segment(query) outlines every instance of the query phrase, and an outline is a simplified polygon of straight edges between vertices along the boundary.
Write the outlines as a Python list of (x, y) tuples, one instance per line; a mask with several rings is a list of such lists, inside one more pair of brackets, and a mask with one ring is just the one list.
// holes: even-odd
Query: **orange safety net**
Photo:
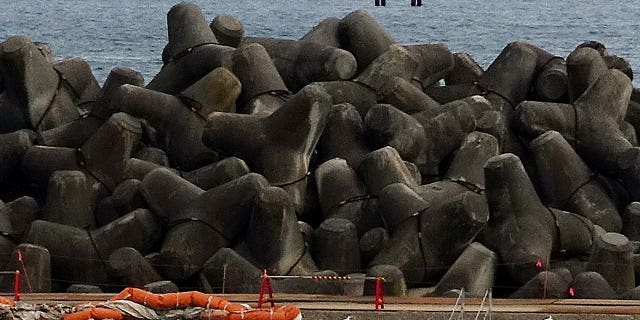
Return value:
[(119, 311), (106, 308), (96, 307), (94, 308), (88, 309), (73, 313), (69, 314), (63, 316), (62, 320), (76, 320), (99, 319), (109, 319), (122, 320), (124, 317)]
[[(255, 309), (236, 303), (232, 303), (225, 299), (206, 294), (201, 292), (193, 291), (176, 293), (156, 294), (141, 289), (129, 287), (125, 289), (110, 300), (129, 300), (154, 309), (170, 309), (192, 307), (200, 307), (208, 309), (215, 309), (225, 311), (224, 315), (216, 314), (215, 319), (220, 320), (295, 320), (300, 314), (300, 309), (294, 306), (283, 306), (266, 309)], [(82, 317), (75, 317), (77, 313), (65, 315), (64, 320), (82, 320), (92, 318), (97, 319), (99, 318), (89, 316), (85, 313)], [(123, 316), (118, 312), (121, 320)]]
[(4, 297), (0, 296), (0, 304), (12, 306), (14, 305), (14, 302)]

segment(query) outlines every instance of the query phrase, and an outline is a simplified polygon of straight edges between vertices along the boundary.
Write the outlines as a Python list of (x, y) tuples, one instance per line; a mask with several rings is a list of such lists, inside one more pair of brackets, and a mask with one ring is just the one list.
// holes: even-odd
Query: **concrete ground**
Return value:
[[(452, 318), (451, 317), (456, 298), (430, 298), (386, 297), (384, 310), (374, 310), (373, 297), (356, 297), (278, 294), (274, 298), (276, 305), (294, 305), (300, 308), (304, 319), (321, 320), (343, 320), (351, 316), (350, 320), (365, 320), (374, 319), (397, 320), (429, 319), (440, 320), (480, 319), (503, 320), (543, 320), (551, 317), (556, 320), (594, 320), (599, 319), (640, 320), (640, 300), (588, 300), (566, 299), (533, 299), (529, 300), (517, 299), (493, 299), (490, 315), (485, 316), (488, 309), (488, 302), (483, 303), (478, 299), (466, 298), (462, 315), (459, 306)], [(31, 303), (61, 304), (70, 305), (107, 301), (116, 294), (60, 294), (23, 294), (20, 300)], [(247, 303), (255, 307), (258, 294), (220, 295), (233, 302)]]

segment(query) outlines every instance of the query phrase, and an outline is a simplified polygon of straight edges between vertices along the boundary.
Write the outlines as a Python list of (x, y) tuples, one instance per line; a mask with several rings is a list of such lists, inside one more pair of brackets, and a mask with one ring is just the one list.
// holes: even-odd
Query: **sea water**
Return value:
[[(209, 22), (218, 14), (230, 14), (238, 18), (245, 26), (245, 35), (297, 39), (326, 17), (342, 17), (356, 9), (367, 9), (397, 42), (405, 44), (422, 43), (444, 43), (453, 52), (467, 51), (485, 69), (508, 43), (517, 40), (526, 40), (554, 54), (565, 57), (579, 44), (590, 39), (605, 43), (609, 53), (625, 57), (636, 72), (640, 69), (640, 37), (636, 36), (640, 28), (640, 0), (630, 0), (423, 0), (422, 7), (412, 7), (409, 0), (387, 0), (386, 7), (375, 7), (373, 0), (222, 0), (196, 1)], [(166, 13), (178, 1), (164, 0), (147, 1), (129, 0), (85, 0), (81, 1), (47, 0), (0, 0), (0, 42), (12, 35), (25, 35), (33, 41), (48, 42), (58, 58), (82, 57), (90, 64), (97, 79), (102, 84), (111, 68), (118, 66), (130, 67), (142, 73), (147, 83), (162, 67), (161, 54), (167, 38)]]

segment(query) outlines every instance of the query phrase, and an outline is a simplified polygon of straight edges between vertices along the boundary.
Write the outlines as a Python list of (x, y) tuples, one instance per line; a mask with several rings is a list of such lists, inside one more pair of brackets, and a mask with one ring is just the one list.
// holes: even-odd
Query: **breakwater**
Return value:
[[(172, 284), (207, 291), (256, 292), (262, 268), (279, 275), (320, 275), (385, 276), (385, 292), (401, 296), (428, 286), (427, 294), (450, 295), (459, 287), (478, 297), (491, 287), (503, 288), (496, 294), (523, 298), (576, 296), (586, 298), (634, 297), (636, 221), (640, 165), (636, 133), (638, 107), (632, 69), (624, 58), (608, 53), (600, 42), (584, 42), (563, 58), (525, 41), (508, 43), (486, 70), (467, 53), (455, 53), (440, 43), (401, 45), (367, 12), (359, 9), (339, 18), (327, 18), (297, 40), (245, 36), (242, 21), (225, 14), (207, 22), (197, 4), (181, 3), (167, 13), (168, 42), (160, 55), (164, 67), (146, 84), (141, 74), (129, 68), (114, 68), (101, 86), (87, 63), (79, 58), (56, 61), (46, 46), (19, 35), (0, 43), (0, 71), (2, 75), (2, 138), (4, 199), (2, 249), (6, 257), (26, 256), (37, 290), (67, 290), (70, 284), (98, 285), (107, 290), (122, 285)], [(372, 294), (373, 282), (317, 283), (292, 279), (273, 285), (280, 292), (351, 294)], [(10, 258), (9, 270), (19, 263)]]

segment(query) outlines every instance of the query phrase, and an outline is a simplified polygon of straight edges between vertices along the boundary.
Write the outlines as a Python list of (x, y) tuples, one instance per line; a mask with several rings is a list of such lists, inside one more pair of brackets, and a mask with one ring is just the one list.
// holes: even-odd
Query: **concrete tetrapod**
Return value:
[(266, 187), (258, 192), (254, 200), (254, 206), (246, 232), (245, 242), (253, 257), (259, 262), (259, 266), (266, 268), (270, 273), (278, 275), (305, 275), (318, 270), (309, 252), (307, 252), (303, 237), (298, 225), (298, 220), (291, 200), (285, 190), (275, 187)]
[(110, 222), (125, 214), (139, 208), (147, 207), (140, 191), (141, 187), (141, 181), (136, 179), (125, 179), (114, 189), (111, 195), (106, 197), (99, 202), (97, 206), (94, 214), (97, 225), (101, 226)]
[(527, 42), (517, 41), (508, 44), (487, 69), (477, 85), (486, 92), (486, 96), (495, 106), (500, 111), (508, 111), (526, 98), (533, 83), (534, 77), (552, 60), (556, 58), (553, 55)]
[(298, 221), (298, 226), (302, 234), (305, 244), (308, 248), (312, 246), (313, 242), (313, 231), (314, 231), (313, 227), (309, 224), (303, 221)]
[(361, 266), (359, 244), (356, 227), (349, 220), (336, 218), (330, 218), (323, 221), (320, 225), (314, 232), (314, 237), (312, 250), (314, 259), (319, 268), (332, 270), (341, 275), (345, 275), (360, 270)]
[(375, 256), (388, 244), (389, 240), (389, 235), (388, 231), (384, 228), (380, 227), (376, 227), (369, 230), (361, 236), (359, 244), (360, 248), (360, 254), (364, 265), (368, 265)]
[(551, 57), (538, 73), (534, 81), (534, 85), (537, 96), (541, 99), (548, 101), (562, 101), (566, 99), (567, 95), (567, 83), (568, 81), (567, 68), (565, 60), (559, 57)]
[(171, 164), (184, 170), (192, 170), (218, 159), (217, 154), (205, 146), (201, 140), (206, 118), (211, 112), (218, 111), (227, 112), (233, 110), (235, 101), (240, 91), (240, 82), (228, 69), (220, 68), (215, 70), (185, 90), (179, 97), (151, 90), (129, 85), (124, 85), (119, 88), (112, 103), (122, 111), (147, 120), (152, 126), (158, 130), (161, 142), (170, 159)]
[(377, 148), (388, 146), (394, 147), (401, 157), (405, 161), (415, 162), (418, 157), (424, 150), (427, 144), (427, 140), (425, 130), (417, 119), (399, 110), (392, 105), (384, 104), (378, 104), (369, 109), (364, 120), (366, 134), (370, 145)]
[(30, 179), (42, 185), (46, 185), (53, 172), (59, 170), (82, 170), (90, 181), (91, 189), (99, 195), (105, 191), (112, 191), (121, 180), (124, 167), (126, 162), (139, 147), (142, 130), (139, 120), (125, 113), (117, 113), (112, 116), (78, 149), (57, 147), (33, 146), (26, 150), (22, 164), (22, 170), (28, 175)]
[(204, 190), (208, 190), (215, 187), (223, 184), (247, 174), (251, 172), (251, 171), (247, 165), (242, 159), (235, 157), (229, 157), (224, 159), (188, 172), (182, 172), (181, 175), (187, 180)]
[(395, 42), (379, 23), (365, 10), (356, 10), (341, 19), (338, 25), (338, 31), (340, 42), (344, 49), (352, 53), (356, 60), (358, 68), (357, 73), (361, 72), (367, 68), (371, 62), (384, 53)]
[(569, 291), (570, 281), (553, 271), (542, 271), (535, 276), (516, 291), (509, 297), (519, 299), (564, 299), (569, 297)]
[[(424, 121), (430, 117), (434, 117), (440, 112), (447, 110), (446, 105), (442, 106), (421, 90), (417, 88), (408, 81), (399, 77), (393, 77), (383, 88), (383, 94), (382, 102), (389, 103), (406, 113), (413, 115), (415, 114)], [(492, 134), (500, 141), (503, 141), (507, 125), (501, 112), (493, 111), (495, 109), (488, 100), (482, 96), (475, 95), (460, 99), (455, 99), (467, 104), (476, 121), (476, 130)]]
[(369, 267), (381, 265), (393, 265), (403, 272), (405, 280), (411, 283), (421, 282), (425, 278), (426, 268), (424, 256), (425, 252), (420, 244), (420, 223), (419, 218), (431, 205), (403, 183), (393, 183), (382, 189), (378, 203), (377, 209), (383, 220), (385, 227), (390, 233), (389, 241), (373, 258), (369, 263)]
[(103, 284), (109, 282), (109, 275), (107, 269), (107, 259), (112, 252), (121, 247), (132, 247), (142, 252), (146, 252), (160, 240), (162, 235), (162, 227), (158, 218), (148, 210), (138, 209), (96, 230), (91, 231), (40, 220), (34, 221), (24, 241), (47, 248), (51, 255), (52, 278), (62, 281), (68, 281), (80, 283), (98, 283)]
[(368, 200), (369, 198), (365, 191), (364, 185), (354, 169), (350, 167), (346, 160), (335, 158), (318, 166), (314, 173), (319, 199), (322, 215), (324, 219), (331, 218), (342, 218), (350, 221), (356, 226), (359, 236), (369, 230), (372, 224), (371, 218), (367, 216), (363, 206), (363, 202)]
[(629, 78), (618, 70), (613, 69), (611, 70), (604, 70), (598, 77), (591, 80), (588, 86), (582, 94), (573, 101), (574, 105), (579, 106), (585, 110), (593, 113), (600, 112), (613, 119), (613, 121), (619, 125), (623, 122), (627, 111), (632, 91)]
[[(407, 281), (411, 283), (421, 282), (442, 275), (446, 270), (472, 241), (487, 221), (488, 213), (483, 197), (473, 192), (464, 192), (440, 202), (427, 204), (422, 198), (407, 187), (398, 184), (386, 187), (383, 192), (390, 192), (389, 196), (381, 197), (379, 206), (383, 208), (403, 208), (391, 211), (385, 210), (381, 213), (391, 230), (391, 237), (389, 243), (373, 260), (369, 265), (393, 265), (402, 270)], [(439, 230), (448, 230), (447, 237), (443, 237)]]
[(10, 221), (13, 234), (18, 239), (22, 239), (24, 235), (28, 230), (31, 224), (41, 212), (40, 206), (34, 198), (29, 196), (23, 196), (6, 204), (8, 209), (7, 214)]
[(625, 120), (619, 124), (620, 130), (625, 138), (626, 139), (635, 147), (640, 146), (639, 142), (638, 137), (635, 131), (635, 127), (630, 123)]
[[(368, 270), (367, 277), (379, 277), (384, 278), (383, 284), (383, 291), (385, 296), (405, 296), (407, 292), (407, 283), (402, 272), (398, 267), (391, 265), (376, 265)], [(367, 279), (364, 283), (363, 295), (368, 296), (374, 296), (376, 292), (376, 280)]]
[(327, 124), (319, 141), (317, 149), (320, 155), (320, 162), (325, 162), (335, 158), (339, 158), (343, 159), (353, 168), (358, 168), (363, 158), (371, 151), (367, 145), (363, 121), (355, 107), (349, 103), (333, 104), (328, 114)]
[(485, 167), (486, 195), (491, 213), (491, 219), (483, 234), (486, 243), (497, 251), (511, 276), (516, 282), (523, 283), (528, 281), (536, 274), (547, 267), (552, 252), (562, 253), (568, 256), (584, 255), (589, 253), (593, 240), (594, 226), (586, 219), (571, 213), (551, 208), (546, 208), (541, 202), (518, 157), (509, 153), (490, 158)]
[(550, 212), (540, 201), (533, 186), (522, 165), (519, 158), (513, 154), (507, 153), (490, 158), (485, 166), (486, 196), (490, 209), (491, 215), (488, 225), (492, 239), (490, 247), (496, 248), (502, 262), (506, 264), (510, 275), (513, 279), (523, 284), (530, 280), (539, 270), (538, 264), (546, 265), (549, 260), (555, 241), (555, 223)]
[(607, 231), (620, 232), (622, 225), (622, 220), (613, 202), (607, 194), (605, 189), (596, 178), (594, 174), (576, 153), (566, 140), (556, 131), (548, 131), (531, 141), (529, 145), (530, 153), (535, 163), (538, 184), (542, 200), (549, 206), (570, 211), (586, 217), (594, 223), (601, 226)]
[(174, 5), (167, 14), (168, 42), (162, 53), (163, 67), (146, 88), (169, 94), (176, 94), (182, 91), (216, 68), (221, 67), (230, 68), (230, 57), (235, 49), (224, 45), (219, 45), (214, 33), (205, 20), (200, 8), (196, 4), (184, 2)]
[(309, 162), (313, 151), (325, 126), (330, 106), (330, 98), (322, 88), (316, 85), (308, 85), (296, 94), (280, 108), (268, 116), (232, 114), (215, 112), (209, 116), (202, 139), (208, 146), (225, 154), (237, 156), (246, 161), (250, 168), (259, 173), (263, 174), (272, 185), (281, 187), (287, 191), (292, 198), (296, 212), (301, 213), (309, 172)]
[(332, 104), (333, 105), (348, 103), (354, 106), (362, 118), (364, 118), (369, 108), (376, 104), (378, 99), (378, 94), (375, 90), (355, 81), (343, 81), (336, 81), (318, 82), (314, 84), (321, 87), (331, 96)]
[(633, 70), (629, 62), (625, 57), (614, 55), (605, 54), (603, 57), (608, 68), (613, 69), (618, 69), (630, 78), (630, 80), (634, 81)]
[(179, 292), (180, 291), (177, 285), (174, 283), (170, 281), (166, 280), (161, 280), (163, 281), (158, 281), (145, 284), (142, 289), (149, 292), (159, 294)]
[(72, 94), (72, 101), (81, 111), (83, 113), (89, 112), (93, 103), (101, 90), (100, 86), (94, 76), (88, 63), (81, 58), (77, 57), (73, 57), (52, 64), (53, 68), (59, 73)]
[(296, 92), (308, 84), (320, 81), (347, 80), (351, 79), (356, 73), (357, 65), (355, 58), (350, 52), (338, 48), (307, 41), (300, 41), (272, 38), (244, 38), (242, 44), (257, 43), (263, 46), (266, 50), (287, 87), (292, 91)]
[(146, 175), (142, 181), (142, 194), (153, 211), (161, 217), (168, 229), (161, 248), (159, 258), (160, 262), (159, 271), (170, 280), (175, 281), (186, 279), (201, 269), (205, 261), (219, 249), (230, 245), (246, 227), (249, 220), (255, 196), (269, 184), (261, 175), (251, 173), (206, 191), (199, 188), (165, 168), (159, 168)]
[(129, 84), (137, 86), (142, 86), (144, 80), (141, 74), (131, 69), (125, 68), (117, 67), (112, 69), (105, 82), (103, 87), (97, 95), (94, 102), (87, 104), (88, 113), (82, 115), (80, 118), (73, 121), (39, 133), (38, 140), (39, 144), (51, 146), (77, 148), (81, 146), (102, 124), (107, 119), (116, 111), (111, 109), (111, 99), (117, 88), (123, 84)]
[(49, 63), (54, 63), (56, 62), (55, 55), (52, 48), (49, 43), (36, 41), (34, 44), (38, 49), (39, 53), (43, 55)]
[(473, 297), (483, 297), (485, 293), (493, 287), (497, 263), (497, 254), (477, 242), (473, 242), (467, 247), (448, 270), (438, 283), (435, 290), (436, 294), (442, 295), (451, 290), (456, 289), (464, 288), (466, 294)]
[(616, 119), (620, 119), (625, 112), (628, 105), (631, 91), (631, 84), (628, 78), (618, 70), (609, 70), (603, 74), (575, 101), (573, 105), (524, 102), (518, 106), (513, 123), (523, 137), (531, 139), (549, 130), (556, 130), (570, 143), (587, 164), (606, 175), (620, 180), (630, 194), (633, 201), (640, 198), (636, 187), (640, 179), (640, 166), (635, 159), (640, 159), (640, 149), (633, 147), (620, 130)]
[(0, 134), (0, 182), (4, 182), (19, 167), (26, 152), (33, 144), (35, 136), (33, 132), (29, 130), (20, 130), (10, 133)]
[[(15, 247), (11, 256), (1, 270), (11, 271), (16, 270), (20, 271), (20, 292), (48, 293), (52, 291), (51, 262), (50, 252), (44, 247), (32, 244), (22, 243)], [(0, 276), (0, 291), (5, 292), (13, 292), (14, 288), (14, 274)], [(18, 253), (19, 251), (22, 262), (18, 261)]]
[(385, 83), (382, 89), (382, 102), (390, 104), (402, 111), (408, 114), (412, 114), (440, 106), (440, 104), (427, 95), (420, 89), (415, 86), (409, 81), (401, 77), (394, 76)]
[(94, 195), (90, 188), (85, 174), (81, 171), (73, 171), (61, 170), (53, 172), (50, 178), (47, 191), (46, 202), (43, 208), (42, 219), (51, 222), (59, 223), (84, 229), (92, 229), (95, 227), (94, 210)]
[(118, 87), (125, 84), (128, 84), (142, 87), (144, 83), (144, 78), (141, 73), (129, 68), (123, 67), (113, 67), (110, 71), (106, 79), (100, 92), (99, 92), (95, 102), (91, 107), (90, 112), (91, 116), (103, 119), (107, 119), (112, 114), (117, 111), (109, 108), (112, 107), (111, 100)]
[(173, 6), (167, 14), (168, 43), (163, 50), (162, 55), (163, 64), (166, 64), (172, 60), (180, 58), (180, 56), (186, 54), (195, 47), (204, 44), (216, 44), (217, 40), (205, 19), (199, 6), (193, 3), (183, 2)]
[(231, 58), (236, 49), (228, 46), (213, 44), (203, 44), (189, 51), (184, 55), (165, 64), (162, 68), (148, 84), (145, 88), (169, 94), (178, 94), (203, 77), (215, 69), (223, 67), (231, 70)]
[(411, 162), (405, 160), (404, 163), (410, 173), (410, 174), (417, 185), (423, 184), (422, 183), (422, 175), (418, 167), (415, 163)]
[(598, 273), (593, 271), (581, 272), (575, 276), (573, 281), (570, 285), (569, 292), (571, 297), (577, 299), (618, 299), (618, 295), (604, 277)]
[(305, 41), (317, 43), (322, 45), (335, 47), (337, 48), (341, 48), (341, 43), (339, 36), (339, 25), (341, 20), (335, 17), (330, 17), (322, 20), (308, 32), (299, 39), (301, 41)]
[(640, 90), (633, 89), (627, 110), (624, 121), (630, 124), (634, 129), (636, 133), (636, 138), (640, 132), (637, 128), (640, 128), (640, 101)]
[[(487, 69), (477, 85), (491, 103), (495, 111), (501, 112), (505, 120), (511, 119), (513, 111), (516, 105), (525, 99), (530, 90), (533, 79), (536, 71), (538, 56), (534, 46), (524, 42), (512, 42), (506, 46), (500, 54)], [(511, 126), (507, 126), (504, 140), (500, 141), (501, 149), (505, 152), (512, 152), (519, 155), (523, 155), (523, 150)]]
[(79, 161), (78, 162), (81, 167), (94, 178), (103, 184), (109, 190), (113, 190), (121, 180), (123, 170), (127, 159), (131, 158), (135, 151), (140, 147), (142, 131), (140, 120), (125, 113), (116, 113), (109, 118), (78, 150)]
[(498, 141), (494, 136), (484, 133), (475, 131), (470, 133), (465, 137), (460, 146), (455, 152), (452, 160), (444, 177), (444, 181), (449, 181), (464, 185), (478, 192), (483, 191), (485, 187), (485, 178), (483, 172), (483, 168), (487, 161), (500, 153)]
[[(229, 157), (222, 160), (212, 163), (191, 171), (181, 171), (170, 169), (188, 181), (202, 189), (207, 190), (225, 183), (251, 172), (244, 161), (236, 157)], [(123, 175), (123, 179), (133, 179), (142, 180), (144, 176), (155, 169), (162, 167), (161, 165), (135, 158), (131, 158), (127, 160)]]
[[(14, 242), (7, 237), (3, 235), (0, 235), (0, 257), (5, 261), (6, 261), (13, 258), (12, 253), (15, 247), (16, 246)], [(11, 233), (11, 229), (5, 229), (6, 227), (7, 228), (6, 222), (6, 217), (5, 217), (0, 218), (1, 219), (5, 221), (2, 221), (3, 225), (2, 228), (5, 230), (0, 230), (5, 234), (9, 234)]]
[(407, 80), (411, 80), (418, 66), (418, 62), (415, 57), (411, 55), (409, 51), (402, 46), (393, 44), (386, 51), (374, 60), (361, 72), (357, 76), (354, 81), (362, 84), (380, 93), (384, 85), (394, 77), (401, 77)]
[(428, 109), (421, 112), (412, 114), (424, 128), (427, 142), (424, 153), (417, 161), (423, 175), (432, 176), (437, 176), (439, 172), (439, 167), (442, 161), (461, 145), (467, 134), (475, 130), (476, 123), (472, 111), (466, 102), (460, 100), (439, 106), (441, 107)]
[(235, 103), (241, 91), (241, 84), (234, 74), (225, 68), (216, 68), (182, 91), (181, 93), (176, 95), (193, 111), (204, 117), (214, 111), (223, 112), (235, 112)]
[[(0, 242), (2, 245), (2, 255), (8, 258), (8, 255), (12, 249), (13, 244), (11, 240), (15, 238), (18, 234), (15, 232), (13, 227), (9, 209), (5, 203), (0, 201)], [(18, 238), (14, 240), (19, 240)]]
[(566, 99), (567, 95), (567, 90), (568, 74), (565, 60), (562, 57), (556, 56), (545, 50), (530, 43), (520, 41), (519, 43), (532, 49), (536, 54), (536, 60), (535, 73), (532, 85), (535, 90), (535, 95), (540, 99), (547, 101)]
[(228, 248), (221, 248), (206, 261), (200, 274), (201, 282), (204, 282), (205, 292), (240, 293), (252, 293), (259, 292), (262, 271), (255, 266), (232, 249)]
[[(123, 171), (123, 180), (135, 179), (140, 181), (149, 173), (154, 170), (158, 168), (163, 168), (164, 166), (151, 162), (143, 160), (136, 158), (131, 158), (126, 161), (125, 167)], [(175, 172), (178, 173), (178, 171)]]
[(470, 96), (483, 94), (483, 91), (476, 84), (472, 83), (463, 83), (459, 84), (440, 86), (434, 86), (428, 87), (423, 90), (428, 96), (439, 103), (444, 104), (453, 101), (465, 98)]
[(130, 247), (122, 247), (112, 252), (108, 258), (108, 268), (111, 274), (114, 278), (118, 279), (120, 283), (126, 286), (143, 287), (145, 284), (162, 280), (161, 277), (150, 264), (141, 254), (137, 249)]
[(365, 186), (368, 194), (374, 196), (378, 196), (386, 186), (395, 183), (403, 183), (409, 186), (413, 186), (417, 185), (410, 172), (397, 151), (393, 147), (387, 146), (371, 152), (362, 160), (358, 170), (361, 177), (364, 177)]
[(238, 99), (238, 110), (243, 113), (259, 113), (270, 114), (282, 106), (288, 97), (290, 93), (269, 54), (263, 46), (257, 43), (250, 43), (240, 47), (233, 53), (231, 70), (238, 78), (242, 85), (242, 90)]
[(416, 69), (409, 75), (413, 75), (410, 80), (420, 89), (431, 86), (435, 84), (453, 71), (455, 64), (455, 60), (454, 56), (444, 44), (439, 43), (435, 44), (418, 44), (404, 46), (418, 63)]
[(468, 53), (464, 52), (458, 52), (453, 54), (454, 58), (454, 68), (444, 78), (445, 83), (447, 86), (457, 84), (472, 83), (476, 82), (483, 76), (484, 72), (482, 68)]
[(595, 241), (596, 228), (602, 228), (594, 224), (586, 218), (577, 214), (549, 207), (547, 207), (555, 221), (557, 242), (554, 245), (553, 252), (557, 257), (564, 258), (578, 257), (585, 256), (589, 254)]
[[(445, 273), (470, 243), (472, 243), (481, 230), (486, 224), (489, 218), (485, 197), (474, 192), (470, 191), (459, 194), (443, 203), (432, 203), (430, 208), (420, 216), (419, 232), (423, 235), (419, 237), (421, 247), (424, 253), (425, 264), (427, 268), (425, 276), (425, 280), (431, 280)], [(448, 230), (445, 238), (439, 233), (443, 230)]]
[(142, 160), (151, 162), (166, 167), (170, 166), (169, 160), (167, 154), (162, 149), (154, 147), (143, 147), (135, 154), (135, 158)]
[(568, 92), (569, 94), (569, 101), (574, 102), (602, 75), (608, 71), (608, 68), (600, 53), (592, 48), (578, 46), (575, 50), (571, 52), (567, 58), (567, 68), (569, 80)]
[(483, 170), (484, 165), (488, 159), (498, 154), (499, 150), (497, 140), (490, 135), (477, 132), (472, 132), (466, 137), (461, 146), (456, 152), (450, 165), (442, 180), (427, 184), (414, 187), (414, 191), (424, 199), (434, 203), (443, 203), (460, 194), (468, 191), (472, 191), (479, 194), (483, 193), (485, 186)]
[(640, 229), (639, 231), (640, 223), (640, 202), (631, 202), (625, 209), (623, 215), (623, 220), (621, 233), (627, 237), (631, 241), (640, 241)]
[(230, 15), (217, 15), (212, 21), (209, 26), (216, 38), (218, 42), (222, 45), (233, 47), (238, 47), (241, 41), (244, 34), (244, 28), (240, 20)]
[(631, 255), (633, 248), (627, 237), (618, 233), (608, 232), (598, 237), (596, 237), (587, 268), (588, 271), (593, 271), (597, 272), (605, 278), (617, 294), (622, 294), (634, 288), (635, 286), (635, 278), (634, 267)]
[(6, 99), (2, 117), (3, 121), (0, 125), (1, 132), (11, 132), (23, 128), (32, 128), (37, 131), (50, 129), (74, 120), (79, 117), (79, 113), (73, 100), (72, 91), (66, 84), (60, 73), (50, 65), (44, 56), (39, 53), (37, 47), (28, 39), (22, 36), (12, 36), (0, 44), (0, 71), (3, 75)]

